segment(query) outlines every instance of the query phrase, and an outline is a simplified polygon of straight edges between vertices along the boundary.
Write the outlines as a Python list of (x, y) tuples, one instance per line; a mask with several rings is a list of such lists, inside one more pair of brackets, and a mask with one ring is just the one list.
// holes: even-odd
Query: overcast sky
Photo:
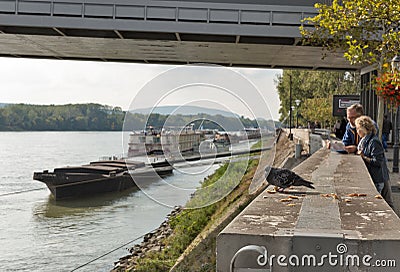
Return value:
[(152, 107), (158, 105), (197, 105), (218, 108), (251, 117), (250, 111), (259, 117), (269, 118), (262, 110), (265, 106), (269, 108), (273, 119), (278, 120), (279, 101), (274, 79), (282, 70), (251, 69), (207, 68), (196, 69), (192, 67), (140, 64), (135, 64), (104, 62), (73, 61), (13, 58), (0, 58), (1, 82), (0, 103), (58, 104), (77, 103), (98, 103), (113, 106), (119, 106), (124, 110), (143, 107)]

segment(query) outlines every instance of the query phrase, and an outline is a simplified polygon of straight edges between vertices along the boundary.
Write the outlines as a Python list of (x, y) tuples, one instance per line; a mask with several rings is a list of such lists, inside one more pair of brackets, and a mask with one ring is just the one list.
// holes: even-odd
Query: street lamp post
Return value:
[[(393, 167), (392, 171), (395, 173), (399, 173), (399, 125), (398, 123), (400, 118), (399, 117), (399, 106), (397, 106), (396, 110), (394, 126), (394, 130), (393, 132), (395, 133), (393, 149)], [(400, 71), (400, 56), (396, 56), (392, 59), (391, 64), (392, 72), (395, 73)], [(397, 90), (398, 86), (396, 86)]]
[(289, 110), (289, 140), (293, 141), (293, 135), (291, 130), (292, 128), (292, 78), (290, 73), (289, 78)]
[(292, 125), (295, 129), (295, 115), (294, 117), (295, 106), (291, 106), (292, 118)]
[(296, 128), (299, 128), (298, 120), (299, 114), (299, 108), (301, 101), (302, 100), (296, 99), (295, 102), (297, 107), (296, 110)]

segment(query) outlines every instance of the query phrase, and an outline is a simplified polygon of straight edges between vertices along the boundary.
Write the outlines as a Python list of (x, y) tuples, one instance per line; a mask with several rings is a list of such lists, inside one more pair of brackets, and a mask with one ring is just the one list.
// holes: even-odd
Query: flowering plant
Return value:
[(400, 74), (397, 72), (392, 73), (390, 72), (385, 72), (380, 75), (380, 76), (376, 78), (375, 82), (376, 86), (376, 94), (384, 99), (388, 102), (392, 104), (396, 104), (396, 106), (400, 105)]

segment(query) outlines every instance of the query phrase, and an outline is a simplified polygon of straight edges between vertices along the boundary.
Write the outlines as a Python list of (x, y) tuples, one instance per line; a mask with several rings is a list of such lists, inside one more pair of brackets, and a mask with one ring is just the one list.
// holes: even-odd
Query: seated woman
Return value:
[(378, 137), (376, 128), (374, 123), (370, 117), (366, 116), (361, 116), (355, 120), (357, 134), (362, 138), (359, 145), (357, 154), (361, 155), (378, 192), (381, 193), (384, 186), (384, 182), (389, 180), (389, 174), (386, 162), (383, 146)]

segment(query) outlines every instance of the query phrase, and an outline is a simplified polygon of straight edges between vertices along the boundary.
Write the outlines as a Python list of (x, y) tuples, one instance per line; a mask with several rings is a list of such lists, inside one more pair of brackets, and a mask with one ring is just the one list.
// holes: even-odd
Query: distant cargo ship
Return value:
[(191, 151), (198, 152), (200, 143), (204, 138), (204, 133), (199, 131), (195, 131), (192, 125), (191, 127), (187, 127), (178, 130), (170, 129), (156, 129), (149, 127), (146, 131), (136, 132), (132, 132), (130, 135), (128, 145), (128, 157), (133, 157), (142, 155), (163, 154), (167, 156), (186, 153)]
[(172, 173), (173, 167), (166, 161), (155, 163), (147, 165), (142, 162), (119, 160), (112, 160), (108, 161), (95, 161), (87, 165), (77, 166), (72, 166), (57, 168), (52, 172), (46, 170), (42, 172), (35, 172), (32, 178), (46, 184), (49, 189), (56, 200), (88, 196), (92, 196), (97, 194), (122, 191), (134, 187), (141, 183), (148, 181), (153, 181), (161, 177)]

